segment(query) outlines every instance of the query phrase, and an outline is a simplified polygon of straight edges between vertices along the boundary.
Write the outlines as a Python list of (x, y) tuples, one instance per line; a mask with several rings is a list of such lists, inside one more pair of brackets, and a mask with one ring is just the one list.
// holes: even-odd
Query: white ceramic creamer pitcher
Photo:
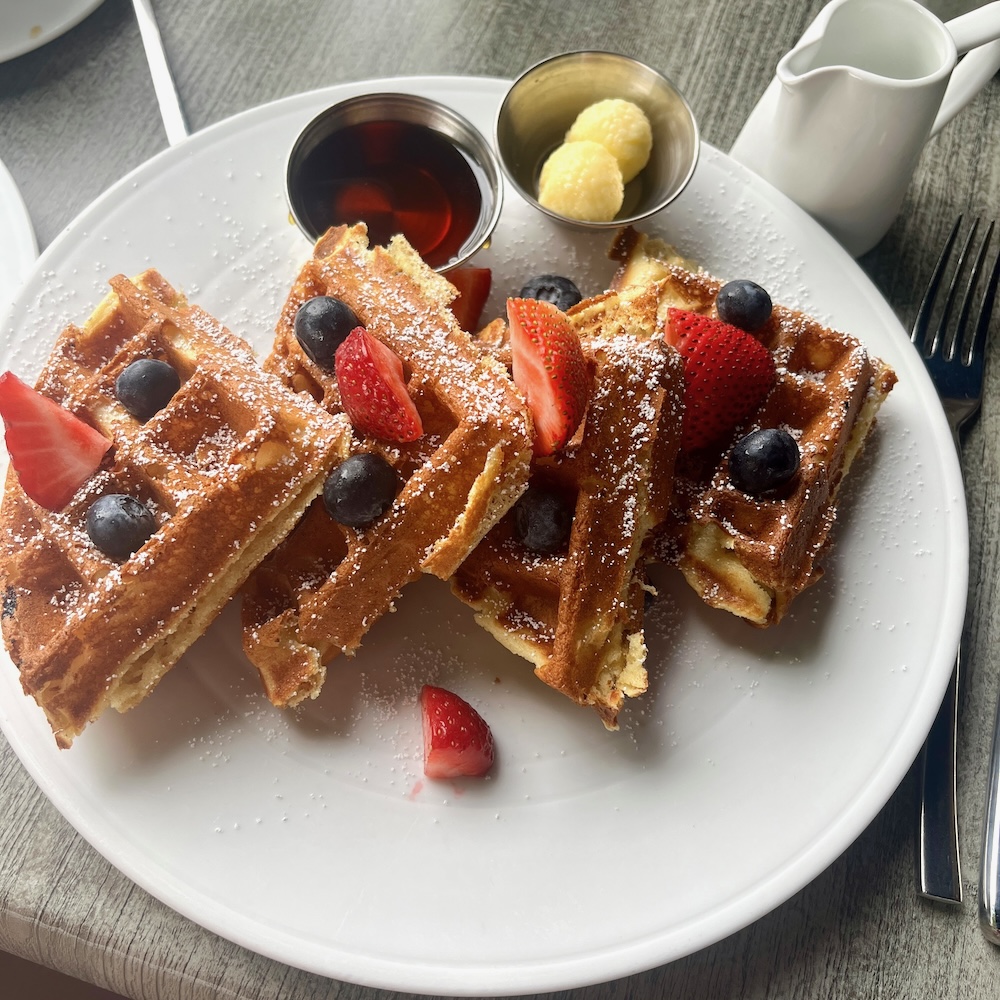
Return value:
[(913, 0), (834, 0), (824, 8), (796, 46), (779, 61), (775, 77), (746, 122), (730, 154), (777, 187), (814, 216), (856, 257), (880, 241), (897, 215), (924, 143), (963, 108), (1000, 67), (1000, 2), (993, 2), (945, 23)]

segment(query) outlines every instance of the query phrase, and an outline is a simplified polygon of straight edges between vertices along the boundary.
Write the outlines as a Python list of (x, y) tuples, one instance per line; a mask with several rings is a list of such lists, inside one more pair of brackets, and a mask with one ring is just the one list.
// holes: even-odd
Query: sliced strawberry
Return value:
[(534, 421), (535, 431), (534, 453), (539, 456), (550, 455), (564, 447), (579, 425), (586, 410), (590, 387), (587, 366), (579, 339), (566, 315), (551, 303), (536, 299), (512, 298), (507, 300), (507, 308), (514, 381), (525, 395)]
[(0, 377), (0, 415), (4, 420), (6, 445), (23, 490), (32, 500), (53, 512), (63, 508), (77, 490), (99, 467), (112, 442), (69, 411), (24, 383), (11, 372), (4, 372)]
[(679, 350), (684, 360), (685, 387), (681, 450), (690, 451), (720, 443), (727, 436), (761, 404), (775, 382), (775, 365), (771, 353), (751, 335), (716, 318), (670, 307), (665, 328), (665, 340)]
[(491, 767), (494, 760), (494, 741), (490, 728), (478, 712), (461, 697), (446, 689), (425, 684), (419, 692), (423, 726), (424, 772), (428, 778), (443, 779), (465, 776), (483, 776)]
[(474, 267), (462, 267), (448, 272), (446, 276), (448, 280), (459, 292), (459, 297), (451, 303), (451, 309), (460, 327), (467, 332), (472, 333), (478, 329), (479, 321), (491, 287), (492, 276), (490, 268)]
[(359, 326), (352, 331), (335, 352), (335, 371), (343, 407), (356, 430), (363, 434), (389, 441), (406, 442), (416, 440), (423, 434), (422, 421), (406, 387), (401, 359), (387, 346)]

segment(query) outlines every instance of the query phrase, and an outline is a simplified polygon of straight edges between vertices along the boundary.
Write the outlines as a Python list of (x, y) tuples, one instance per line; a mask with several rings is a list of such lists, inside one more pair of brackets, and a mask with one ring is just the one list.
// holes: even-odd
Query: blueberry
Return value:
[(4, 591), (2, 605), (2, 619), (8, 619), (15, 615), (17, 607), (17, 592), (13, 585), (8, 585)]
[(754, 282), (746, 279), (738, 279), (727, 283), (718, 291), (716, 304), (719, 316), (723, 321), (751, 333), (761, 328), (770, 317), (772, 310), (772, 301), (766, 290)]
[(302, 303), (295, 316), (294, 323), (295, 335), (302, 348), (312, 361), (325, 371), (333, 371), (335, 352), (339, 346), (355, 328), (363, 325), (351, 307), (341, 300), (330, 296), (317, 296)]
[(549, 488), (537, 485), (531, 485), (513, 507), (515, 537), (528, 549), (544, 554), (554, 553), (566, 548), (572, 527), (573, 511), (562, 494)]
[(126, 559), (142, 546), (156, 530), (155, 517), (144, 504), (130, 496), (122, 494), (107, 494), (96, 499), (87, 511), (86, 526), (88, 534), (97, 548), (110, 557), (117, 559)]
[(115, 385), (116, 396), (128, 412), (138, 420), (145, 422), (166, 406), (180, 387), (180, 375), (168, 362), (151, 358), (143, 358), (130, 363), (117, 377)]
[(382, 516), (392, 504), (401, 486), (401, 480), (395, 469), (380, 455), (369, 453), (362, 453), (351, 456), (331, 471), (326, 480), (323, 491), (324, 504), (331, 517), (340, 524), (356, 528), (366, 527)]
[(530, 279), (520, 291), (519, 297), (524, 298), (542, 300), (555, 305), (564, 312), (581, 301), (582, 296), (576, 285), (567, 278), (551, 274), (543, 274)]
[(784, 429), (767, 428), (751, 432), (739, 441), (732, 450), (729, 461), (729, 473), (732, 484), (738, 489), (752, 496), (760, 496), (778, 489), (794, 478), (800, 463), (800, 451), (794, 438)]

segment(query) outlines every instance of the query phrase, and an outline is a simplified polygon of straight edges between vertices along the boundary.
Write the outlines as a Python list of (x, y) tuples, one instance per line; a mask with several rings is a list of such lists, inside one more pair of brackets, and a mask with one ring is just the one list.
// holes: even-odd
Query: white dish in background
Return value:
[(4, 314), (32, 268), (38, 254), (36, 239), (27, 209), (13, 179), (4, 163), (0, 160), (0, 233), (4, 234), (0, 242), (0, 317)]
[[(735, 932), (789, 897), (845, 850), (891, 795), (924, 740), (949, 675), (964, 612), (968, 552), (962, 481), (951, 438), (929, 379), (890, 309), (853, 261), (802, 211), (724, 155), (706, 146), (694, 179), (681, 198), (649, 226), (719, 275), (756, 277), (780, 300), (850, 329), (895, 366), (900, 378), (849, 486), (827, 575), (776, 629), (761, 632), (700, 604), (675, 573), (657, 573), (665, 595), (648, 616), (651, 691), (626, 709), (618, 735), (534, 679), (527, 664), (503, 652), (438, 581), (425, 580), (406, 591), (394, 616), (375, 625), (356, 660), (335, 663), (321, 698), (293, 714), (268, 706), (241, 652), (236, 613), (230, 608), (152, 695), (130, 714), (101, 718), (66, 752), (58, 752), (39, 709), (21, 694), (13, 665), (0, 661), (0, 724), (39, 786), (83, 836), (139, 885), (207, 928), (273, 958), (335, 978), (404, 991), (487, 995), (551, 991), (622, 976), (678, 958)], [(44, 253), (2, 333), (2, 365), (33, 377), (62, 323), (86, 319), (113, 274), (155, 266), (194, 299), (266, 351), (277, 312), (309, 246), (289, 220), (282, 187), (285, 154), (298, 130), (326, 104), (370, 90), (417, 92), (450, 105), (489, 134), (506, 83), (482, 78), (412, 78), (359, 83), (290, 98), (220, 123), (146, 163), (98, 200)], [(508, 187), (503, 216), (490, 248), (475, 260), (494, 269), (493, 311), (531, 275), (552, 270), (572, 276), (586, 293), (601, 289), (610, 275), (605, 238), (568, 231), (532, 212)], [(485, 782), (435, 783), (422, 779), (417, 690), (426, 680), (454, 688), (481, 709), (500, 748), (495, 774)]]
[(104, 0), (10, 0), (6, 0), (0, 7), (0, 63), (40, 47), (72, 28), (100, 5)]

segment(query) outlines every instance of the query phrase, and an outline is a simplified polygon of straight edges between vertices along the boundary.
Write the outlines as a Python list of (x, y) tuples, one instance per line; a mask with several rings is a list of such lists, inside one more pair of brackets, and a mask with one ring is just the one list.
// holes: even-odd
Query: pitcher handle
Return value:
[(934, 135), (953, 119), (976, 95), (1000, 69), (1000, 38), (972, 50), (960, 60), (953, 73), (930, 133)]
[(953, 37), (957, 50), (961, 54), (1000, 38), (1000, 0), (993, 1), (946, 22), (945, 27)]
[(960, 60), (953, 73), (930, 134), (935, 134), (964, 108), (1000, 68), (1000, 0), (993, 1), (945, 23), (945, 27), (953, 37), (958, 53), (968, 53)]

